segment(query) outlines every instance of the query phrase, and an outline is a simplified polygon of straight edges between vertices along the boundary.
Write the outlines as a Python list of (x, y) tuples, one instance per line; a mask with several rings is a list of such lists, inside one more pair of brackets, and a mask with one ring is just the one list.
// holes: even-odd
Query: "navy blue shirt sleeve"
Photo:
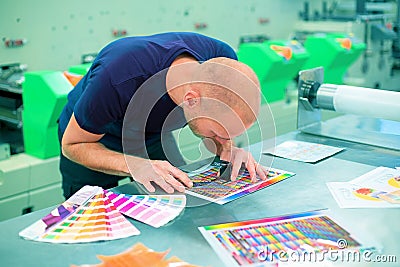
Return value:
[[(125, 110), (120, 101), (121, 97), (116, 87), (112, 84), (110, 74), (106, 67), (100, 64), (91, 69), (85, 89), (76, 104), (75, 103), (74, 112), (75, 116), (78, 123), (81, 128), (95, 134), (103, 134), (107, 132), (107, 126), (118, 120), (122, 119), (121, 117)], [(127, 88), (136, 88), (135, 80), (132, 79), (124, 83)]]

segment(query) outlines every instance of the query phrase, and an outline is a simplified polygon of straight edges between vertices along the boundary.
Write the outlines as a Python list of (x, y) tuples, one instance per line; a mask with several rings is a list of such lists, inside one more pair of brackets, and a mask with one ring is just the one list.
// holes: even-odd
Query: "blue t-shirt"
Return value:
[[(109, 44), (102, 49), (96, 58), (88, 72), (68, 95), (68, 102), (60, 115), (59, 124), (61, 134), (63, 134), (72, 114), (74, 114), (78, 123), (82, 129), (97, 134), (105, 134), (100, 142), (110, 149), (122, 152), (122, 128), (126, 111), (131, 100), (141, 85), (154, 75), (169, 67), (174, 60), (182, 53), (189, 53), (200, 62), (217, 57), (225, 57), (237, 59), (235, 52), (230, 46), (223, 42), (197, 33), (181, 32), (173, 32), (148, 36), (130, 37), (119, 39)], [(153, 108), (144, 130), (146, 141), (151, 140), (153, 135), (160, 133), (163, 124), (169, 113), (176, 108), (176, 104), (172, 101), (166, 92), (165, 83), (159, 85), (157, 91), (162, 86), (165, 93), (159, 100)], [(151, 94), (152, 87), (145, 88), (150, 91), (145, 93)], [(177, 127), (183, 127), (176, 123)]]

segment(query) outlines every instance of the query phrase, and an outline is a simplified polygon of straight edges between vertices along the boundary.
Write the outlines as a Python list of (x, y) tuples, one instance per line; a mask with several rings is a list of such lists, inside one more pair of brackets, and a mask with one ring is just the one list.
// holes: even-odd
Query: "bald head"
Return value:
[(197, 66), (192, 82), (196, 84), (196, 87), (201, 87), (201, 97), (210, 101), (203, 101), (205, 108), (211, 112), (222, 112), (230, 110), (236, 113), (240, 117), (244, 124), (250, 124), (254, 122), (258, 113), (260, 104), (260, 87), (258, 78), (252, 69), (245, 64), (229, 58), (219, 57), (209, 60)]
[[(216, 57), (218, 58), (213, 58), (204, 62), (198, 67), (199, 73), (204, 72), (210, 78), (213, 76), (221, 75), (217, 79), (223, 80), (224, 76), (228, 80), (235, 79), (239, 73), (239, 72), (243, 75), (246, 80), (248, 79), (252, 81), (255, 85), (259, 86), (259, 81), (256, 75), (252, 69), (247, 65), (236, 60), (224, 57)], [(230, 68), (234, 71), (227, 71), (226, 67)]]
[[(176, 59), (169, 69), (166, 78), (167, 91), (175, 103), (182, 106), (187, 120), (192, 129), (200, 136), (212, 136), (213, 134), (226, 138), (232, 138), (241, 134), (255, 122), (259, 111), (260, 103), (260, 88), (258, 79), (256, 75), (250, 67), (242, 63), (232, 59), (221, 57), (211, 59), (200, 64), (195, 58), (185, 55)], [(222, 126), (223, 130), (219, 130)]]

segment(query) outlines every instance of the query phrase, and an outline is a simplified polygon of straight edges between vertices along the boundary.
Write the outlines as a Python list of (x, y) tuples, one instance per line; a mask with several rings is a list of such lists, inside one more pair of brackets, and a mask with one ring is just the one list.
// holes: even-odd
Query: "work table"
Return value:
[[(344, 222), (354, 228), (366, 239), (383, 249), (381, 253), (387, 255), (395, 255), (400, 262), (400, 231), (398, 226), (400, 215), (400, 209), (340, 209), (326, 186), (326, 182), (341, 181), (349, 181), (379, 166), (393, 167), (400, 166), (400, 152), (366, 145), (309, 135), (295, 131), (275, 138), (277, 144), (289, 140), (307, 141), (347, 148), (338, 154), (314, 164), (299, 162), (281, 158), (273, 158), (268, 155), (261, 155), (261, 163), (272, 162), (272, 167), (296, 173), (296, 175), (264, 189), (223, 205), (212, 203), (194, 207), (188, 207), (173, 221), (158, 229), (128, 218), (141, 232), (140, 235), (118, 240), (81, 244), (56, 244), (35, 242), (22, 239), (17, 235), (20, 231), (49, 213), (54, 207), (49, 208), (9, 220), (0, 223), (0, 255), (2, 266), (64, 266), (99, 263), (96, 254), (111, 255), (121, 253), (139, 242), (156, 251), (163, 251), (171, 249), (167, 257), (176, 256), (192, 264), (219, 267), (225, 266), (196, 227), (214, 224), (270, 217), (321, 209), (329, 209), (339, 223)], [(130, 194), (138, 193), (138, 188), (130, 183), (113, 189), (113, 191)], [(259, 154), (260, 143), (249, 147), (255, 156)], [(372, 263), (359, 263), (359, 266), (377, 266)], [(398, 263), (387, 263), (383, 266), (397, 266)]]

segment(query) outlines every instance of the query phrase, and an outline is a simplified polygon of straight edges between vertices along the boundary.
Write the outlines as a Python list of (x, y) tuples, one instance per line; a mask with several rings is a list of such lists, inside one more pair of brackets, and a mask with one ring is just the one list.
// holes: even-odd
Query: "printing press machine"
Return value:
[(61, 186), (61, 176), (58, 169), (59, 157), (59, 147), (57, 137), (57, 121), (59, 113), (65, 103), (67, 94), (72, 86), (62, 72), (26, 72), (26, 66), (15, 63), (1, 66), (0, 81), (0, 121), (1, 125), (0, 134), (0, 190), (0, 221), (15, 217), (59, 203), (63, 201)]

